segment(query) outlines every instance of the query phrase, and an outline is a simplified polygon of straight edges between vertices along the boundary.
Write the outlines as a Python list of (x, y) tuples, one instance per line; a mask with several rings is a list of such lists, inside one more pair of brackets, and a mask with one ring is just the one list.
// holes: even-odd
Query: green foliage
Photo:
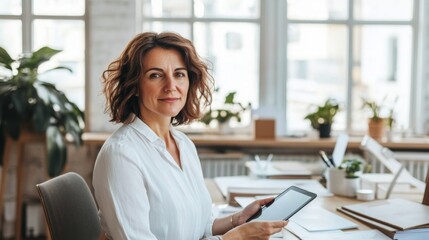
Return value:
[(384, 119), (386, 120), (386, 125), (391, 129), (392, 129), (395, 122), (396, 122), (394, 116), (394, 108), (398, 100), (398, 96), (396, 96), (392, 101), (391, 99), (390, 104), (386, 104), (387, 96), (385, 96), (380, 103), (373, 100), (362, 98), (363, 104), (362, 108), (366, 108), (370, 110), (371, 114), (370, 119), (377, 121)]
[(362, 163), (360, 160), (356, 159), (344, 159), (338, 168), (341, 169), (345, 169), (346, 177), (347, 178), (358, 178), (359, 176), (355, 174), (360, 171), (361, 171), (361, 167)]
[(362, 99), (363, 101), (363, 108), (368, 108), (371, 112), (371, 116), (370, 118), (374, 120), (378, 120), (381, 119), (380, 114), (381, 111), (383, 107), (383, 104), (384, 100), (380, 103), (375, 102), (377, 101), (366, 99)]
[(335, 116), (340, 109), (339, 108), (339, 104), (333, 99), (327, 99), (323, 105), (317, 107), (315, 111), (310, 113), (306, 115), (304, 119), (308, 119), (311, 123), (311, 126), (315, 129), (319, 129), (319, 124), (332, 124)]
[[(199, 120), (207, 125), (208, 125), (212, 122), (211, 121), (215, 120), (220, 124), (225, 123), (231, 119), (234, 118), (239, 122), (241, 122), (241, 114), (246, 110), (251, 108), (250, 102), (249, 104), (245, 106), (240, 103), (235, 101), (235, 98), (236, 92), (231, 92), (226, 95), (224, 102), (224, 108), (216, 109), (209, 109), (203, 116), (203, 117)], [(215, 92), (219, 92), (219, 89), (216, 89)]]
[[(0, 77), (0, 164), (2, 160), (6, 135), (17, 141), (24, 126), (29, 127), (31, 131), (38, 133), (45, 133), (46, 135), (48, 158), (48, 172), (51, 177), (60, 174), (66, 162), (67, 150), (65, 137), (67, 133), (78, 146), (82, 144), (82, 136), (84, 125), (84, 114), (74, 103), (70, 102), (63, 92), (57, 90), (53, 84), (39, 80), (39, 73), (38, 69), (41, 64), (50, 60), (50, 58), (61, 51), (47, 47), (43, 47), (36, 51), (30, 54), (24, 55), (16, 59), (12, 59), (6, 50), (0, 47), (0, 66), (10, 71), (2, 71)], [(60, 66), (48, 70), (48, 71), (62, 69), (72, 72), (69, 68)], [(4, 74), (4, 72), (9, 72), (9, 74)]]

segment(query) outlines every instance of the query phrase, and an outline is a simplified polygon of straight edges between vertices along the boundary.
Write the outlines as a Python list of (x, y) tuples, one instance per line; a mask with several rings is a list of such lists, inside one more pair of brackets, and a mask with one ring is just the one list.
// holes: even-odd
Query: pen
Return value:
[(333, 158), (328, 158), (325, 152), (323, 151), (321, 151), (321, 155), (322, 153), (323, 155), (325, 159), (325, 160), (329, 161), (332, 167), (336, 167), (336, 163), (335, 165)]
[(330, 161), (326, 155), (327, 154), (323, 151), (319, 151), (320, 156), (322, 160), (328, 168), (329, 168), (333, 167), (332, 163)]

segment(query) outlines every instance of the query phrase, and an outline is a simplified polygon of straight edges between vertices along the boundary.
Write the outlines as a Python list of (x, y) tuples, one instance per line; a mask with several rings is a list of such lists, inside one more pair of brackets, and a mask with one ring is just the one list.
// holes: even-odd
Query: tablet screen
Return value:
[(261, 208), (256, 214), (247, 220), (248, 221), (254, 220), (263, 221), (274, 221), (287, 220), (316, 197), (316, 194), (307, 191), (297, 187), (292, 186), (274, 198), (274, 200)]

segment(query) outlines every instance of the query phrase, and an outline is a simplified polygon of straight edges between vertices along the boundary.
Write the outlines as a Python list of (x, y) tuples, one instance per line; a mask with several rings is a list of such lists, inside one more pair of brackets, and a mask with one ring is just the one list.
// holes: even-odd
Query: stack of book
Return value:
[(343, 206), (337, 209), (337, 210), (358, 220), (371, 227), (379, 230), (391, 238), (398, 240), (420, 240), (429, 239), (429, 206), (403, 199), (390, 199), (386, 200), (380, 200)]

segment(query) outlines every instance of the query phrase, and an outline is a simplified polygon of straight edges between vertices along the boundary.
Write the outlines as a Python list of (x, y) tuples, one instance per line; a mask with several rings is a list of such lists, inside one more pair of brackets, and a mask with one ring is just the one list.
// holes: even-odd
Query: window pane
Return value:
[(227, 0), (196, 0), (194, 6), (195, 16), (198, 17), (228, 18), (258, 18), (260, 11), (259, 0), (233, 0), (235, 1)]
[[(334, 98), (345, 107), (346, 101), (347, 77), (347, 27), (340, 25), (314, 25), (290, 24), (288, 31), (288, 64), (287, 95), (287, 131), (301, 131), (310, 129), (310, 122), (303, 119), (309, 112), (313, 104), (321, 105), (329, 98)], [(333, 128), (338, 129), (345, 129), (345, 111), (341, 111), (336, 115)]]
[(84, 15), (85, 11), (85, 0), (33, 0), (32, 5), (33, 3), (33, 13), (37, 15), (59, 15), (76, 16), (80, 16)]
[(143, 12), (144, 16), (149, 17), (191, 17), (192, 0), (144, 0), (143, 5)]
[(287, 10), (288, 18), (293, 19), (318, 20), (341, 19), (346, 19), (348, 16), (348, 0), (288, 0)]
[(190, 25), (189, 23), (171, 22), (166, 22), (153, 21), (149, 22), (145, 22), (143, 25), (143, 30), (144, 32), (148, 32), (148, 31), (160, 33), (161, 32), (168, 31), (172, 31), (178, 33), (184, 37), (190, 39), (191, 37), (191, 32)]
[(22, 11), (22, 7), (21, 0), (1, 0), (0, 3), (0, 14), (9, 15), (21, 15)]
[[(47, 64), (66, 66), (72, 69), (73, 73), (63, 70), (53, 71), (43, 75), (43, 79), (53, 83), (61, 90), (65, 92), (70, 100), (74, 102), (82, 109), (84, 108), (84, 86), (85, 82), (84, 65), (85, 40), (84, 33), (84, 22), (77, 20), (34, 20), (34, 38), (33, 49), (38, 49), (46, 45), (63, 51), (52, 58), (58, 63), (54, 64), (50, 62)], [(42, 65), (41, 67), (40, 71), (43, 71)]]
[(367, 20), (411, 20), (413, 15), (413, 0), (354, 0), (354, 15), (356, 19)]
[(0, 20), (0, 46), (4, 48), (10, 54), (12, 58), (14, 58), (18, 57), (18, 55), (22, 53), (22, 30), (21, 21), (19, 20)]
[(362, 97), (381, 102), (383, 98), (387, 98), (385, 104), (387, 108), (380, 114), (384, 117), (388, 115), (388, 110), (393, 104), (395, 98), (399, 97), (394, 109), (398, 128), (408, 128), (409, 124), (409, 117), (411, 81), (412, 45), (412, 34), (411, 27), (407, 26), (363, 26), (354, 29), (355, 43), (354, 49), (353, 88), (353, 111), (352, 128), (358, 130), (365, 130), (367, 127), (366, 123), (369, 116), (368, 113), (362, 110)]
[[(219, 96), (223, 96), (232, 91), (237, 91), (237, 100), (244, 103), (251, 102), (253, 107), (258, 107), (259, 53), (259, 28), (257, 24), (247, 23), (195, 23), (194, 43), (195, 43), (198, 53), (213, 64), (213, 67), (216, 86), (220, 88)], [(219, 103), (214, 102), (213, 108)]]

